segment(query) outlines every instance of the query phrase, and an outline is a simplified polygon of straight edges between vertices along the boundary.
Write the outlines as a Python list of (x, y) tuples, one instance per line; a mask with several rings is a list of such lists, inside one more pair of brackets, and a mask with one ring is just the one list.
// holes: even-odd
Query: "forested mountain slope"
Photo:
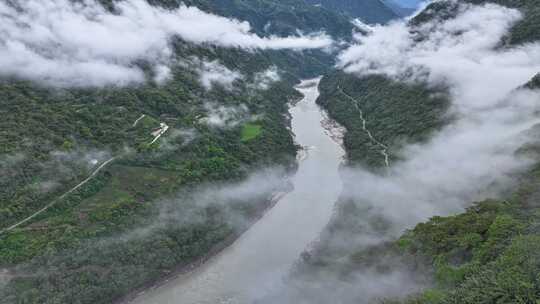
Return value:
[[(225, 212), (237, 212), (251, 218), (264, 209), (274, 188), (267, 189), (245, 202), (231, 203), (237, 211), (224, 210), (219, 198), (205, 206), (195, 205), (191, 197), (204, 190), (204, 182), (239, 182), (258, 166), (282, 166), (292, 168), (296, 148), (287, 129), (286, 102), (298, 95), (291, 87), (296, 78), (287, 78), (271, 84), (272, 92), (258, 89), (252, 74), (266, 63), (270, 66), (267, 56), (232, 50), (208, 50), (195, 48), (186, 52), (212, 60), (217, 59), (250, 78), (235, 82), (233, 91), (218, 86), (208, 92), (199, 82), (198, 76), (192, 71), (179, 67), (173, 71), (175, 79), (161, 86), (149, 84), (136, 87), (96, 89), (45, 89), (28, 82), (3, 80), (0, 88), (1, 108), (5, 116), (0, 125), (3, 133), (2, 156), (2, 185), (1, 206), (2, 228), (7, 228), (50, 204), (55, 205), (14, 229), (0, 235), (0, 262), (13, 278), (2, 289), (1, 303), (27, 302), (34, 303), (108, 303), (134, 289), (166, 275), (176, 267), (195, 261), (244, 227), (227, 221)], [(86, 184), (72, 192), (68, 192), (112, 157), (116, 158)], [(170, 127), (161, 138), (153, 141), (161, 122)], [(186, 212), (199, 220), (185, 222), (181, 220)], [(165, 219), (162, 214), (168, 207), (180, 213), (169, 212)], [(239, 56), (244, 57), (241, 64), (235, 59)], [(284, 187), (276, 183), (273, 187)]]
[[(470, 56), (481, 68), (499, 66), (492, 49), (516, 61), (522, 71), (530, 68), (528, 43), (540, 41), (540, 0), (481, 0), (437, 1), (403, 27), (394, 26), (386, 46), (373, 49), (370, 54), (391, 57), (380, 66), (368, 55), (355, 62), (346, 56), (357, 56), (357, 52), (344, 53), (337, 62), (343, 71), (335, 71), (332, 47), (291, 47), (285, 36), (299, 37), (302, 44), (329, 40), (316, 38), (324, 32), (339, 40), (351, 41), (352, 25), (348, 17), (358, 17), (368, 23), (386, 23), (398, 15), (381, 1), (278, 0), (148, 0), (161, 10), (150, 10), (142, 0), (127, 0), (136, 5), (123, 7), (127, 11), (141, 6), (152, 13), (137, 15), (135, 24), (180, 8), (195, 6), (202, 9), (182, 11), (197, 21), (206, 12), (247, 21), (252, 25), (208, 18), (243, 38), (224, 46), (218, 43), (227, 33), (199, 41), (210, 23), (182, 24), (181, 29), (194, 30), (196, 35), (159, 35), (163, 23), (145, 34), (168, 41), (130, 61), (100, 52), (91, 39), (68, 37), (67, 52), (56, 44), (19, 47), (45, 30), (11, 38), (20, 44), (0, 40), (0, 55), (12, 46), (18, 58), (45, 49), (41, 63), (56, 57), (63, 64), (98, 62), (110, 60), (121, 67), (109, 73), (85, 69), (99, 80), (125, 70), (137, 72), (142, 81), (123, 83), (80, 83), (87, 75), (75, 74), (70, 80), (52, 64), (43, 78), (41, 66), (28, 66), (28, 59), (13, 67), (0, 60), (0, 147), (0, 303), (111, 303), (181, 270), (197, 264), (233, 240), (272, 204), (272, 194), (287, 190), (285, 176), (295, 169), (296, 148), (289, 128), (288, 103), (300, 97), (293, 87), (299, 79), (326, 74), (321, 82), (319, 104), (347, 130), (344, 141), (348, 162), (343, 171), (345, 191), (336, 209), (336, 215), (313, 250), (306, 253), (296, 276), (314, 283), (313, 303), (335, 301), (334, 292), (340, 292), (343, 303), (363, 303), (373, 291), (383, 292), (374, 302), (447, 303), (537, 303), (540, 296), (538, 248), (540, 175), (537, 161), (538, 139), (514, 150), (503, 146), (484, 160), (475, 156), (491, 149), (491, 137), (519, 143), (522, 137), (538, 138), (538, 127), (526, 125), (528, 134), (505, 133), (535, 113), (534, 90), (540, 88), (540, 76), (532, 74), (511, 89), (522, 102), (513, 104), (502, 97), (499, 104), (473, 104), (468, 112), (456, 110), (454, 85), (466, 85), (481, 78), (493, 92), (515, 80), (513, 73), (498, 83), (492, 83), (492, 69), (462, 71), (457, 63), (438, 75), (395, 59), (423, 42), (423, 56), (438, 47), (430, 41), (460, 45), (460, 36), (468, 30), (450, 22), (441, 36), (430, 37), (440, 24), (475, 10), (463, 3), (478, 5), (493, 3), (519, 9), (523, 16), (492, 6), (485, 6), (486, 22), (501, 19), (511, 28), (495, 45)], [(477, 203), (453, 189), (460, 186), (475, 194), (502, 181), (511, 182), (499, 199), (482, 199)], [(90, 22), (99, 22), (122, 14), (121, 1), (99, 0), (105, 8), (89, 9)], [(518, 165), (520, 155), (530, 160), (512, 174), (493, 177), (495, 171), (482, 169)], [(490, 110), (507, 105), (530, 107), (517, 117)], [(112, 51), (130, 55), (140, 49), (136, 42)], [(468, 124), (447, 128), (469, 113), (476, 114)], [(461, 95), (468, 101), (490, 99), (475, 92)], [(388, 50), (394, 41), (405, 41), (394, 55)], [(424, 223), (415, 225), (440, 211), (451, 217), (434, 217)], [(445, 155), (465, 151), (455, 163)], [(110, 38), (99, 26), (88, 32)], [(238, 197), (222, 189), (229, 187), (247, 195)], [(431, 142), (439, 134), (448, 135), (447, 141)], [(466, 132), (471, 129), (485, 131), (480, 137)], [(485, 30), (473, 17), (465, 20)], [(425, 163), (437, 164), (430, 171), (421, 165)], [(16, 19), (0, 13), (0, 21)], [(11, 0), (0, 8), (21, 4)], [(113, 25), (130, 24), (128, 17)], [(85, 52), (77, 52), (77, 43), (83, 44)], [(397, 282), (398, 290), (384, 290)], [(369, 202), (363, 194), (375, 194)], [(174, 24), (177, 14), (166, 20)], [(485, 120), (494, 124), (474, 125)], [(82, 5), (91, 1), (70, 1)], [(62, 35), (48, 35), (52, 41)], [(417, 163), (405, 163), (416, 156)]]
[(411, 4), (407, 4), (407, 6), (402, 6), (405, 4), (398, 2), (400, 1), (389, 0), (385, 0), (384, 2), (386, 6), (387, 6), (393, 10), (397, 15), (402, 17), (406, 17), (410, 15), (416, 11), (416, 9), (414, 5), (411, 6)]
[(540, 40), (540, 8), (537, 0), (462, 0), (454, 2), (447, 1), (435, 2), (431, 4), (421, 13), (410, 22), (414, 25), (420, 25), (435, 19), (442, 20), (448, 19), (456, 15), (460, 3), (481, 4), (491, 3), (498, 4), (508, 7), (519, 9), (525, 17), (515, 25), (503, 42), (509, 44), (517, 44)]
[[(336, 214), (315, 250), (306, 253), (304, 265), (300, 266), (296, 275), (301, 293), (325, 297), (309, 287), (312, 282), (324, 282), (343, 296), (355, 303), (536, 303), (540, 298), (540, 286), (537, 275), (540, 267), (537, 251), (540, 245), (538, 225), (539, 219), (538, 188), (540, 184), (537, 153), (538, 125), (532, 126), (527, 132), (534, 139), (516, 151), (513, 157), (525, 154), (534, 159), (528, 169), (511, 176), (513, 186), (500, 195), (501, 199), (489, 199), (474, 203), (468, 200), (466, 212), (446, 217), (437, 216), (412, 228), (396, 240), (396, 218), (407, 222), (409, 216), (423, 212), (425, 195), (430, 199), (430, 206), (437, 206), (437, 201), (452, 203), (444, 197), (452, 194), (452, 186), (443, 183), (437, 186), (444, 194), (431, 196), (429, 188), (439, 178), (426, 171), (400, 175), (393, 167), (403, 170), (411, 169), (401, 161), (423, 152), (415, 147), (434, 147), (424, 143), (459, 118), (451, 101), (454, 97), (451, 85), (446, 86), (444, 81), (430, 82), (422, 76), (412, 82), (408, 76), (418, 71), (411, 69), (394, 77), (386, 75), (395, 71), (383, 65), (379, 75), (370, 75), (371, 69), (378, 71), (375, 63), (363, 65), (360, 60), (343, 68), (353, 70), (355, 63), (367, 73), (359, 76), (354, 72), (329, 74), (321, 82), (321, 96), (318, 101), (339, 122), (346, 127), (345, 146), (351, 172), (345, 174), (345, 190)], [(520, 10), (521, 15), (498, 44), (496, 50), (501, 56), (515, 47), (519, 48), (540, 41), (540, 2), (536, 0), (465, 1), (437, 1), (410, 22), (408, 27), (415, 43), (425, 43), (424, 56), (430, 57), (429, 49), (438, 47), (429, 44), (430, 34), (421, 27), (434, 29), (447, 20), (452, 26), (451, 35), (461, 35), (452, 22), (459, 14), (466, 15), (469, 8), (463, 4), (483, 5), (488, 3), (487, 9), (497, 10), (496, 4)], [(441, 175), (452, 176), (463, 164), (457, 163), (447, 168), (440, 158)], [(537, 76), (530, 81), (517, 84), (512, 92), (524, 87), (535, 90), (540, 87)], [(381, 195), (378, 201), (371, 201), (360, 192)], [(385, 165), (383, 152), (388, 154), (391, 163)], [(403, 193), (396, 183), (409, 185)], [(366, 186), (380, 187), (380, 192), (369, 190)], [(396, 206), (383, 199), (391, 200), (396, 194)], [(404, 156), (402, 147), (413, 146)], [(447, 158), (454, 149), (448, 144)], [(533, 95), (531, 102), (536, 103), (540, 100)], [(366, 168), (378, 175), (367, 173), (361, 168)], [(378, 181), (372, 184), (361, 179)], [(418, 162), (416, 171), (423, 167)], [(412, 191), (419, 195), (408, 195)], [(375, 297), (368, 301), (371, 294)]]
[(534, 77), (527, 85), (530, 88), (540, 88), (540, 73)]
[[(340, 123), (349, 126), (349, 132), (354, 129), (353, 125), (362, 127), (362, 121), (357, 119), (355, 111), (351, 111), (351, 100), (342, 91), (348, 94), (359, 102), (366, 115), (374, 118), (367, 124), (383, 124), (371, 127), (384, 142), (399, 143), (407, 138), (413, 141), (421, 141), (430, 131), (440, 126), (442, 117), (447, 105), (444, 101), (444, 95), (433, 95), (433, 90), (444, 93), (444, 88), (424, 88), (420, 85), (410, 85), (381, 75), (357, 77), (340, 73), (333, 73), (324, 78), (321, 85), (322, 95), (319, 101)], [(513, 26), (508, 36), (503, 41), (509, 45), (516, 45), (540, 40), (537, 36), (540, 32), (540, 7), (537, 0), (496, 1), (464, 0), (462, 1), (439, 1), (431, 4), (409, 23), (413, 26), (420, 26), (428, 22), (451, 19), (456, 14), (460, 3), (480, 4), (485, 3), (495, 3), (519, 9), (525, 17)], [(374, 158), (372, 152), (364, 153), (359, 151), (355, 153), (355, 147), (366, 147), (360, 142), (367, 140), (361, 135), (352, 136), (346, 135), (346, 143), (351, 160), (361, 161), (371, 166), (369, 159)], [(402, 114), (403, 106), (409, 106), (422, 115), (427, 115), (431, 118), (423, 119), (417, 116), (413, 118), (427, 124), (416, 129), (404, 128), (409, 123), (395, 123), (395, 118), (406, 122), (408, 115), (397, 118), (398, 113)], [(387, 132), (386, 128), (399, 128), (403, 129), (396, 132)], [(395, 111), (391, 110), (387, 106), (395, 106)], [(408, 131), (408, 135), (400, 134)], [(424, 106), (426, 111), (420, 110)], [(439, 114), (430, 115), (431, 112)], [(387, 136), (396, 137), (391, 139)]]
[[(185, 1), (169, 0), (148, 0), (154, 5), (163, 6), (169, 8), (175, 8), (182, 4), (192, 6), (196, 6), (203, 10), (222, 16), (233, 17), (250, 23), (256, 33), (264, 35), (287, 35), (294, 34), (299, 30), (307, 33), (319, 31), (324, 31), (334, 36), (341, 37), (346, 37), (350, 36), (352, 26), (347, 18), (338, 12), (307, 4), (302, 0), (287, 0), (283, 1), (269, 0), (189, 0)], [(99, 0), (106, 5), (111, 5), (115, 0)]]
[(354, 18), (358, 18), (367, 23), (385, 23), (392, 19), (398, 18), (399, 14), (397, 13), (383, 2), (379, 0), (361, 0), (357, 1), (353, 0), (304, 0), (313, 5), (318, 5), (331, 10), (344, 13)]
[[(138, 60), (131, 65), (143, 71), (145, 81), (127, 85), (51, 85), (51, 80), (34, 81), (15, 76), (5, 76), (0, 79), (0, 170), (0, 303), (109, 303), (165, 277), (175, 270), (197, 262), (229, 242), (270, 205), (273, 193), (288, 189), (284, 178), (294, 167), (296, 148), (288, 128), (287, 103), (299, 97), (293, 86), (300, 78), (317, 76), (331, 68), (334, 59), (320, 50), (266, 50), (193, 43), (176, 36), (171, 39), (170, 76), (162, 82), (151, 60)], [(307, 33), (324, 29), (340, 38), (351, 34), (351, 25), (345, 18), (331, 12), (293, 1), (184, 1), (208, 11), (253, 22), (254, 31), (266, 36), (296, 34), (296, 29)], [(218, 189), (227, 186), (253, 188), (245, 198), (231, 197)], [(173, 9), (180, 7), (180, 2), (162, 0), (151, 3)], [(102, 0), (108, 10), (115, 11), (117, 2)]]
[(273, 0), (239, 1), (228, 0), (214, 1), (205, 1), (195, 0), (187, 3), (191, 3), (200, 7), (207, 7), (217, 14), (225, 16), (230, 16), (250, 22), (257, 32), (268, 35), (273, 34), (281, 35), (294, 34), (298, 30), (309, 32), (324, 31), (336, 37), (346, 37), (350, 35), (352, 27), (348, 19), (340, 13), (307, 4), (300, 0), (295, 0), (277, 1)]
[[(398, 161), (400, 146), (408, 142), (420, 142), (428, 138), (432, 132), (444, 125), (449, 118), (444, 115), (449, 106), (447, 97), (443, 94), (435, 94), (437, 88), (426, 88), (421, 85), (410, 85), (391, 80), (382, 76), (367, 76), (362, 78), (342, 72), (335, 72), (324, 77), (320, 86), (322, 92), (318, 102), (322, 107), (326, 108), (331, 116), (345, 126), (347, 130), (344, 140), (348, 160), (351, 164), (360, 163), (373, 168), (384, 167), (384, 159), (381, 155), (381, 147), (369, 137), (364, 128), (372, 130), (371, 135), (382, 143), (388, 143), (389, 161)], [(355, 109), (354, 103), (358, 104), (366, 121), (361, 120), (359, 111)]]

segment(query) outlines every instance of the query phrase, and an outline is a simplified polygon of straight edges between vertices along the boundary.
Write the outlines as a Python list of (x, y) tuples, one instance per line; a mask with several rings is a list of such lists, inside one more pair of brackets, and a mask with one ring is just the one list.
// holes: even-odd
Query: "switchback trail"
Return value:
[(342, 90), (340, 86), (338, 85), (337, 89), (341, 94), (345, 96), (351, 101), (355, 108), (358, 112), (361, 120), (362, 120), (362, 127), (368, 136), (371, 142), (375, 144), (381, 148), (380, 153), (384, 157), (385, 167), (389, 167), (390, 163), (389, 162), (388, 147), (373, 136), (371, 132), (367, 127), (367, 121), (364, 117), (362, 109), (359, 106), (357, 100)]

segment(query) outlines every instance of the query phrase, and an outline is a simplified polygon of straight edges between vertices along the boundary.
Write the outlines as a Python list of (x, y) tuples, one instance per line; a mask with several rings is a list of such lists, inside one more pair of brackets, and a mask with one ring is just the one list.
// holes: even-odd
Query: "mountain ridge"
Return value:
[(305, 2), (314, 5), (319, 5), (327, 9), (344, 13), (354, 18), (358, 18), (367, 23), (379, 23), (384, 24), (391, 20), (399, 17), (399, 14), (380, 0), (362, 0), (358, 1), (350, 0), (305, 0)]
[[(299, 281), (309, 286), (308, 282), (332, 282), (330, 273), (335, 272), (339, 286), (362, 283), (354, 282), (357, 277), (366, 279), (384, 277), (396, 279), (402, 273), (406, 278), (401, 285), (413, 285), (408, 293), (397, 287), (394, 296), (374, 293), (379, 296), (370, 303), (397, 304), (465, 304), (488, 303), (533, 303), (540, 298), (540, 285), (535, 277), (540, 268), (535, 250), (539, 246), (538, 231), (538, 190), (540, 183), (537, 136), (539, 129), (537, 124), (526, 132), (534, 135), (531, 144), (520, 148), (517, 153), (525, 153), (535, 159), (530, 168), (518, 176), (511, 176), (517, 183), (503, 198), (472, 202), (465, 212), (449, 216), (436, 216), (407, 230), (398, 239), (386, 238), (385, 231), (392, 231), (392, 222), (377, 212), (379, 207), (346, 192), (336, 207), (336, 214), (322, 236), (317, 248), (310, 251), (296, 274)], [(372, 149), (362, 132), (363, 124), (358, 119), (350, 99), (342, 96), (339, 90), (344, 90), (359, 104), (368, 120), (368, 127), (375, 136), (389, 147), (391, 163), (400, 163), (400, 144), (404, 142), (415, 145), (429, 138), (430, 132), (436, 132), (452, 121), (452, 117), (444, 114), (449, 96), (446, 86), (439, 87), (382, 75), (366, 75), (359, 77), (338, 72), (325, 76), (321, 82), (321, 96), (318, 103), (328, 110), (330, 116), (346, 127), (345, 146), (351, 171), (358, 167), (367, 168), (387, 178), (392, 171), (386, 169), (378, 149)], [(524, 17), (510, 28), (510, 34), (503, 37), (500, 43), (502, 50), (540, 41), (539, 0), (465, 0), (461, 1), (439, 1), (432, 3), (409, 23), (409, 31), (418, 36), (417, 41), (423, 42), (431, 32), (419, 34), (414, 29), (430, 22), (437, 24), (455, 18), (459, 4), (481, 5), (492, 3), (520, 10)], [(540, 75), (515, 88), (540, 89)], [(345, 297), (364, 304), (366, 296), (349, 290)], [(426, 108), (411, 116), (407, 114), (407, 106), (416, 102)], [(354, 192), (360, 182), (353, 178), (345, 179), (345, 188)], [(302, 286), (301, 292), (317, 294), (315, 290)], [(369, 246), (369, 240), (382, 238), (383, 242)], [(384, 211), (385, 201), (376, 201)], [(395, 112), (382, 114), (396, 105)], [(401, 133), (402, 139), (391, 138)], [(359, 178), (369, 178), (370, 174), (364, 174)], [(432, 102), (434, 97), (439, 98), (439, 102)], [(396, 106), (403, 101), (406, 106)], [(362, 243), (367, 238), (368, 246)]]

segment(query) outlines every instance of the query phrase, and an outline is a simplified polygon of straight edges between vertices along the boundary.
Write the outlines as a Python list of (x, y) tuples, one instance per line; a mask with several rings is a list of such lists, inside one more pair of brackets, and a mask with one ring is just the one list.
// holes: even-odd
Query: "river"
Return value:
[(297, 88), (305, 97), (290, 109), (292, 131), (298, 144), (307, 148), (300, 152), (298, 172), (291, 179), (294, 189), (278, 201), (276, 205), (235, 242), (204, 265), (192, 272), (181, 276), (155, 289), (148, 291), (133, 301), (133, 303), (156, 304), (246, 304), (251, 303), (280, 286), (301, 253), (315, 241), (331, 217), (334, 205), (342, 189), (338, 170), (344, 154), (338, 140), (332, 139), (332, 133), (323, 127), (324, 114), (315, 102), (319, 94), (318, 87), (319, 79), (303, 81)]

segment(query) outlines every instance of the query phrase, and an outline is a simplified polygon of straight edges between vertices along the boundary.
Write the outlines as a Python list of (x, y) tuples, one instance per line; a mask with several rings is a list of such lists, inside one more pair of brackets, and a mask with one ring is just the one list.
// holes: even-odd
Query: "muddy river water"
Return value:
[(194, 271), (178, 277), (155, 289), (147, 291), (132, 302), (134, 303), (155, 304), (251, 304), (261, 297), (284, 284), (284, 279), (299, 257), (317, 238), (331, 217), (334, 205), (342, 189), (338, 170), (344, 154), (335, 132), (329, 131), (328, 123), (324, 123), (325, 115), (315, 102), (318, 96), (318, 79), (303, 81), (297, 88), (305, 97), (290, 109), (292, 128), (297, 143), (305, 148), (299, 155), (299, 167), (297, 173), (291, 179), (295, 189), (280, 199), (274, 207), (228, 248)]

